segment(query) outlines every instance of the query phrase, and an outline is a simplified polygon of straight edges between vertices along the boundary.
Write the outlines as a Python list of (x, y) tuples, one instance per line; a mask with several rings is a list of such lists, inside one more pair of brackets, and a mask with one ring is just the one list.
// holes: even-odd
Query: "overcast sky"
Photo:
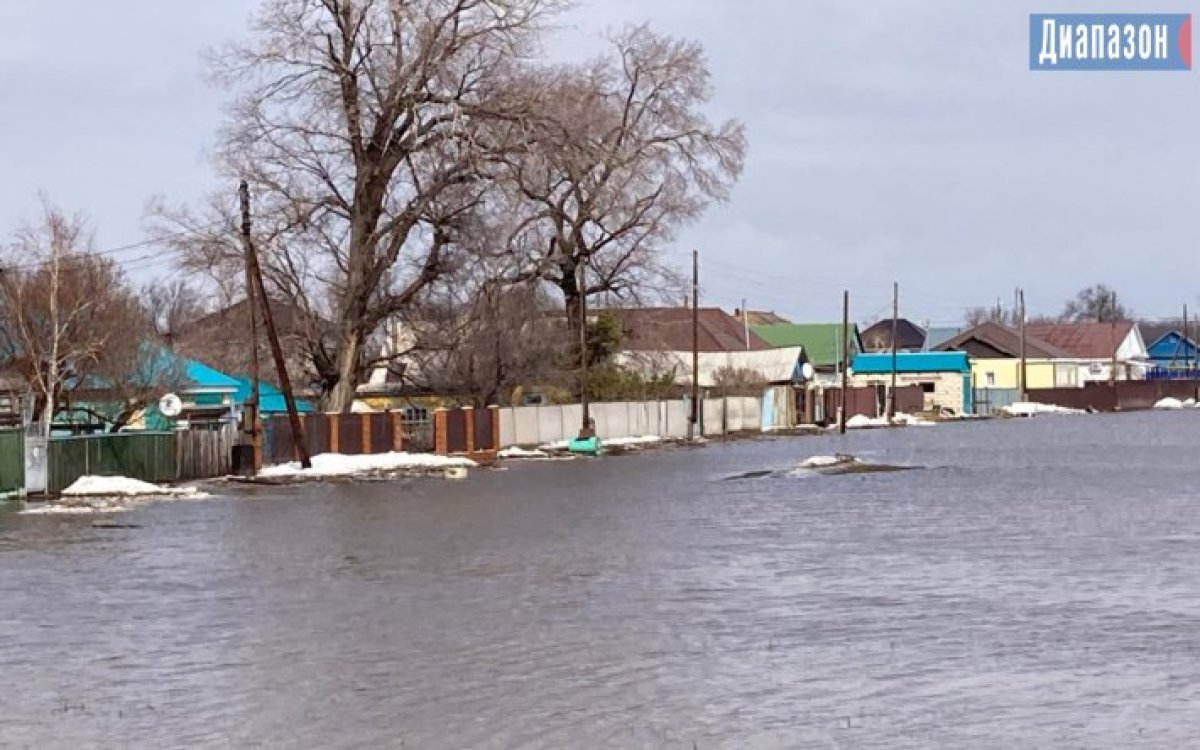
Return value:
[[(1031, 312), (1054, 312), (1080, 287), (1101, 281), (1115, 286), (1138, 313), (1161, 317), (1200, 301), (1195, 203), (1200, 200), (1199, 73), (1037, 73), (1028, 71), (1028, 13), (1052, 11), (1129, 11), (1132, 4), (945, 0), (590, 0), (565, 18), (551, 49), (560, 54), (598, 46), (606, 29), (647, 20), (659, 31), (701, 39), (708, 51), (715, 84), (714, 116), (738, 116), (748, 125), (750, 148), (746, 171), (731, 200), (682, 234), (675, 253), (701, 249), (704, 302), (732, 308), (745, 296), (752, 308), (773, 309), (801, 320), (836, 319), (843, 287), (851, 290), (856, 319), (880, 318), (889, 311), (892, 280), (901, 282), (903, 314), (918, 321), (957, 324), (966, 306), (1011, 299), (1014, 286), (1024, 286)], [(90, 217), (102, 248), (142, 241), (146, 199), (193, 200), (215, 187), (206, 154), (222, 117), (223, 94), (206, 86), (200, 51), (243, 34), (252, 0), (64, 0), (36, 3), (1, 0), (0, 5), (0, 233), (7, 234), (37, 211), (37, 191)], [(167, 267), (130, 261), (139, 278)], [(1194, 3), (1171, 3), (1176, 12), (1195, 12)]]

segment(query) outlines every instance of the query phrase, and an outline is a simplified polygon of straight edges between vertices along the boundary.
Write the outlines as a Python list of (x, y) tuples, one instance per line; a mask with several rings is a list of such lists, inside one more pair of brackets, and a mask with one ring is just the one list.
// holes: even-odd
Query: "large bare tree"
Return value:
[(529, 70), (519, 95), (532, 103), (525, 147), (509, 154), (506, 178), (515, 203), (524, 204), (509, 232), (509, 248), (517, 256), (522, 275), (541, 277), (561, 290), (569, 317), (575, 324), (581, 294), (630, 294), (666, 276), (669, 269), (661, 255), (680, 227), (697, 219), (712, 202), (726, 200), (742, 169), (747, 144), (743, 125), (735, 120), (713, 123), (703, 111), (711, 95), (711, 81), (703, 51), (699, 43), (657, 35), (644, 25), (627, 29), (613, 39), (615, 53), (602, 56), (585, 66), (563, 66)]
[[(456, 264), (456, 223), (477, 205), (486, 186), (487, 158), (497, 132), (495, 117), (512, 118), (497, 110), (500, 91), (516, 61), (528, 53), (545, 18), (559, 8), (559, 0), (266, 0), (257, 15), (251, 42), (220, 51), (213, 60), (217, 79), (236, 93), (218, 151), (218, 162), (231, 187), (246, 178), (255, 197), (255, 223), (270, 291), (294, 302), (311, 320), (329, 320), (336, 336), (312, 336), (310, 354), (329, 410), (347, 410), (372, 362), (366, 344), (386, 319), (409, 309), (429, 285)], [(195, 262), (224, 265), (226, 280), (241, 261), (230, 202), (217, 200), (210, 215), (174, 214), (165, 224), (198, 230), (184, 241)]]

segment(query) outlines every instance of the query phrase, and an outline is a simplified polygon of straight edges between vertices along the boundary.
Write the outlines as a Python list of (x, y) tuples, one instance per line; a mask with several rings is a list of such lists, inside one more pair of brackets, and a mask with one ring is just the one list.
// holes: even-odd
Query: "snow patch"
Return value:
[[(856, 415), (847, 420), (846, 425), (847, 429), (863, 429), (887, 427), (891, 426), (887, 417), (868, 417), (864, 415)], [(932, 426), (937, 423), (898, 411), (894, 418), (894, 424), (901, 426)]]
[(311, 468), (303, 470), (298, 461), (265, 467), (257, 475), (262, 478), (322, 478), (345, 477), (405, 471), (433, 471), (454, 468), (473, 468), (478, 465), (471, 459), (431, 454), (411, 454), (404, 452), (367, 455), (320, 454), (311, 458)]
[(200, 495), (195, 487), (165, 487), (126, 477), (112, 476), (83, 476), (60, 493), (64, 497), (74, 498), (87, 497), (195, 497)]
[(513, 446), (504, 449), (498, 452), (497, 457), (501, 459), (538, 459), (549, 458), (550, 454), (543, 450), (528, 450), (517, 446)]
[(66, 505), (54, 503), (40, 503), (26, 508), (19, 513), (25, 515), (75, 515), (123, 512), (129, 510), (127, 506), (116, 504), (103, 503), (89, 504), (76, 504)]
[(1063, 415), (1074, 415), (1087, 413), (1082, 410), (1055, 405), (1030, 402), (1018, 402), (1001, 408), (1001, 411), (1008, 416), (1027, 417), (1046, 414)]
[(1183, 409), (1185, 405), (1183, 401), (1172, 397), (1168, 397), (1160, 400), (1154, 404), (1153, 408), (1157, 410), (1179, 410)]
[(810, 457), (799, 463), (797, 467), (803, 469), (821, 468), (846, 464), (855, 462), (857, 460), (853, 456), (843, 455), (820, 455)]

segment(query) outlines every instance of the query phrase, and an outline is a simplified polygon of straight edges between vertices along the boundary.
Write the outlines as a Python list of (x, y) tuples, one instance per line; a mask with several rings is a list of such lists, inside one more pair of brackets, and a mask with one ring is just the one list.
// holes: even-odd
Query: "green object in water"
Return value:
[(588, 438), (577, 438), (570, 441), (568, 447), (569, 452), (576, 454), (582, 454), (596, 456), (601, 453), (601, 444), (598, 437), (593, 436)]

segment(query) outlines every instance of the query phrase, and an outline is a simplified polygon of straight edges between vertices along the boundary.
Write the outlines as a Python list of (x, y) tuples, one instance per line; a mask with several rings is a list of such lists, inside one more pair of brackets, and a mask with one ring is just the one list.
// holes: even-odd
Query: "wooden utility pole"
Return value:
[(745, 348), (748, 352), (750, 349), (750, 330), (748, 316), (748, 311), (746, 306), (747, 302), (744, 297), (741, 301), (742, 317), (744, 332)]
[[(274, 323), (273, 316), (264, 287), (263, 279), (250, 229), (250, 212), (248, 184), (242, 180), (239, 192), (242, 207), (243, 235), (254, 284), (255, 295), (262, 305), (263, 319), (276, 368), (281, 390), (284, 396), (294, 447), (303, 469), (311, 468), (311, 462), (289, 375), (286, 368), (286, 361)], [(255, 358), (255, 372), (257, 381), (257, 352)], [(256, 395), (259, 387), (256, 381), (255, 389)], [(257, 350), (257, 339), (254, 344)]]
[(1110, 296), (1110, 340), (1113, 347), (1112, 354), (1112, 359), (1110, 369), (1110, 381), (1115, 391), (1117, 385), (1118, 352), (1119, 344), (1116, 340), (1116, 317), (1115, 313), (1116, 309), (1117, 299), (1115, 289)]
[(587, 319), (586, 258), (582, 255), (577, 265), (577, 286), (579, 290), (579, 339), (581, 364), (580, 369), (581, 422), (580, 439), (588, 439), (593, 436), (591, 428), (589, 396), (588, 392), (590, 385), (589, 354), (587, 336)]
[(699, 360), (699, 344), (698, 281), (699, 273), (698, 250), (693, 250), (692, 257), (693, 262), (692, 287), (692, 386), (691, 409), (689, 425), (689, 439), (694, 439), (701, 436), (699, 432), (700, 413)]
[(842, 363), (839, 416), (839, 434), (846, 434), (848, 373), (849, 365), (849, 342), (850, 338), (849, 327), (849, 291), (845, 290), (843, 296), (842, 334), (841, 349), (841, 359)]
[(894, 421), (896, 409), (898, 346), (897, 340), (898, 330), (898, 282), (894, 282), (893, 295), (893, 313), (891, 331), (891, 377), (887, 408), (887, 417), (890, 423)]
[(1020, 344), (1019, 349), (1020, 359), (1018, 377), (1019, 400), (1023, 402), (1027, 400), (1027, 354), (1026, 347), (1027, 343), (1026, 328), (1027, 319), (1024, 292), (1022, 288), (1017, 290)]
[(1190, 361), (1191, 357), (1188, 348), (1188, 337), (1187, 333), (1188, 327), (1188, 309), (1186, 303), (1183, 306), (1183, 324), (1181, 334), (1181, 340), (1177, 346), (1172, 358), (1172, 368), (1174, 368), (1175, 362), (1181, 347), (1183, 348), (1185, 370), (1190, 369)]
[(249, 318), (250, 336), (252, 389), (245, 405), (245, 434), (253, 448), (253, 468), (256, 474), (262, 465), (262, 456), (261, 433), (259, 425), (260, 377), (258, 349), (259, 340), (257, 326), (257, 289), (252, 258), (251, 223), (248, 184), (243, 180), (239, 187), (239, 199), (241, 206), (241, 230), (245, 264), (245, 278), (247, 309)]

